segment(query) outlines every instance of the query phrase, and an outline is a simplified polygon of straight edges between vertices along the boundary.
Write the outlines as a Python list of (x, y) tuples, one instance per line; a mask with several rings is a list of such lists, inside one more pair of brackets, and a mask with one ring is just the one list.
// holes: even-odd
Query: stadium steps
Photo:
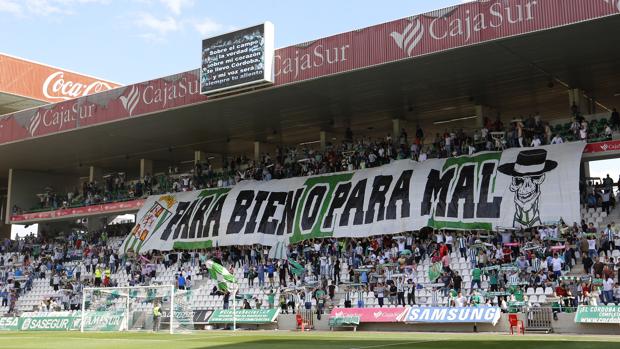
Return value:
[(599, 224), (598, 230), (601, 231), (605, 229), (607, 225), (613, 223), (611, 222), (616, 222), (616, 224), (620, 224), (620, 210), (618, 206), (620, 206), (620, 202), (619, 200), (620, 198), (616, 198), (616, 208), (615, 208), (610, 211), (610, 214), (603, 218), (600, 225)]

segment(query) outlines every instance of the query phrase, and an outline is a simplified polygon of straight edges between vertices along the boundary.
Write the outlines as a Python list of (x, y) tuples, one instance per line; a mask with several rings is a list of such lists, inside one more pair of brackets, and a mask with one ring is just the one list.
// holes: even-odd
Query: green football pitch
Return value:
[(132, 349), (136, 348), (159, 349), (187, 349), (212, 348), (235, 349), (239, 348), (260, 349), (381, 349), (417, 348), (478, 349), (492, 348), (511, 349), (523, 348), (530, 349), (558, 348), (565, 349), (595, 349), (620, 348), (620, 336), (597, 336), (537, 335), (513, 336), (501, 334), (391, 333), (367, 332), (272, 332), (268, 331), (254, 332), (245, 331), (233, 333), (229, 331), (214, 331), (183, 334), (123, 333), (32, 332), (10, 332), (0, 333), (0, 348), (23, 349), (43, 348), (50, 349), (82, 348), (87, 349)]

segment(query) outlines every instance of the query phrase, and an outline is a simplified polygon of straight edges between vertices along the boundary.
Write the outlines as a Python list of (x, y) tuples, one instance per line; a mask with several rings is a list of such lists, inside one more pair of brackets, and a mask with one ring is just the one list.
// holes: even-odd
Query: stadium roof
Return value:
[[(147, 158), (164, 164), (193, 159), (194, 149), (213, 154), (231, 154), (250, 153), (254, 142), (293, 144), (317, 140), (319, 130), (339, 132), (350, 125), (357, 134), (380, 135), (391, 132), (391, 119), (398, 118), (411, 123), (420, 123), (426, 130), (465, 127), (474, 123), (461, 122), (432, 126), (434, 122), (473, 115), (477, 104), (500, 110), (504, 119), (528, 115), (538, 110), (545, 119), (565, 117), (569, 110), (567, 89), (579, 88), (595, 99), (600, 112), (617, 104), (620, 87), (620, 39), (614, 33), (620, 25), (618, 11), (608, 3), (591, 1), (592, 8), (556, 16), (544, 16), (545, 11), (553, 11), (558, 4), (555, 0), (538, 1), (529, 24), (527, 12), (523, 12), (523, 25), (486, 32), (464, 34), (445, 43), (430, 39), (432, 34), (450, 33), (451, 23), (460, 18), (462, 23), (476, 11), (483, 14), (504, 2), (470, 3), (282, 49), (276, 51), (276, 87), (208, 101), (197, 93), (198, 70), (113, 90), (49, 106), (0, 117), (0, 126), (11, 132), (0, 132), (0, 173), (7, 173), (9, 168), (44, 170), (72, 174), (87, 175), (89, 164), (106, 169), (137, 169), (138, 158)], [(309, 54), (308, 68), (302, 71), (305, 52)], [(577, 1), (561, 2), (568, 8)], [(526, 11), (527, 1), (522, 1), (522, 11)], [(492, 23), (488, 17), (485, 26), (490, 29)]]
[(0, 115), (40, 106), (103, 91), (120, 86), (119, 84), (60, 68), (0, 53)]

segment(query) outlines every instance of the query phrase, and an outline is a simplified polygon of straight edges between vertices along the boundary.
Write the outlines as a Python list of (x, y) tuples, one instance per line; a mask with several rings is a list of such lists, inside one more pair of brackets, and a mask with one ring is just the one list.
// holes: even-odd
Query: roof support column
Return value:
[[(8, 213), (10, 216), (10, 210), (8, 206), (8, 198), (6, 195), (0, 194), (0, 217), (5, 217)], [(5, 225), (4, 220), (0, 219), (0, 239), (10, 239), (11, 231), (11, 226), (10, 224), (6, 224)]]
[(481, 128), (483, 127), (485, 122), (485, 118), (490, 118), (492, 111), (490, 107), (482, 105), (475, 105), (475, 114), (477, 117), (474, 121), (477, 128)]
[(261, 142), (259, 141), (254, 141), (254, 160), (257, 162), (261, 161), (260, 160), (260, 154)]
[(145, 178), (146, 175), (152, 175), (153, 171), (153, 161), (151, 160), (142, 158), (141, 160), (140, 158), (140, 177), (141, 179)]
[(586, 178), (590, 177), (590, 166), (589, 161), (584, 161), (582, 164), (582, 168), (584, 177)]
[(399, 141), (400, 136), (402, 127), (401, 119), (400, 119), (394, 118), (396, 119), (392, 119), (392, 136), (393, 142), (398, 143)]
[(568, 89), (569, 101), (569, 107), (573, 116), (575, 116), (578, 114), (583, 114), (587, 112), (588, 108), (588, 102), (584, 94), (583, 90), (579, 89)]
[(202, 163), (208, 160), (205, 152), (199, 150), (195, 150), (197, 151), (194, 151), (194, 164)]
[(102, 177), (102, 171), (101, 169), (94, 166), (90, 166), (89, 169), (89, 182), (94, 183), (92, 182), (101, 181)]
[(9, 224), (5, 224), (2, 222), (0, 222), (0, 239), (10, 239), (11, 235), (11, 225)]
[(320, 147), (321, 151), (324, 151), (326, 148), (326, 140), (327, 136), (326, 131), (320, 131), (319, 140), (320, 138)]
[(6, 203), (6, 207), (4, 221), (8, 226), (10, 222), (10, 218), (13, 210), (13, 181), (14, 171), (11, 167), (11, 169), (9, 169), (8, 177), (7, 190)]

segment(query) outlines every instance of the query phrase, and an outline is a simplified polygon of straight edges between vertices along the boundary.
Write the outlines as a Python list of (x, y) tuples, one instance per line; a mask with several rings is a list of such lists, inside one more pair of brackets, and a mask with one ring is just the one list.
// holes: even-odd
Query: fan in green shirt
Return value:
[(450, 292), (450, 297), (451, 299), (455, 299), (458, 295), (457, 291), (455, 289), (451, 289)]
[(489, 277), (489, 284), (492, 285), (498, 285), (498, 277), (496, 273), (491, 273), (491, 275)]
[(518, 288), (514, 291), (513, 295), (515, 296), (515, 300), (520, 302), (524, 301), (524, 295), (522, 290), (520, 289), (522, 288)]
[(479, 281), (481, 280), (481, 276), (482, 272), (480, 268), (477, 267), (472, 270), (472, 280), (476, 280)]
[(474, 292), (474, 293), (471, 297), (471, 303), (473, 306), (477, 306), (481, 304), (482, 302), (482, 297), (477, 293), (479, 292)]
[(275, 295), (273, 291), (271, 291), (267, 296), (269, 307), (271, 309), (275, 308), (274, 307), (275, 299)]

